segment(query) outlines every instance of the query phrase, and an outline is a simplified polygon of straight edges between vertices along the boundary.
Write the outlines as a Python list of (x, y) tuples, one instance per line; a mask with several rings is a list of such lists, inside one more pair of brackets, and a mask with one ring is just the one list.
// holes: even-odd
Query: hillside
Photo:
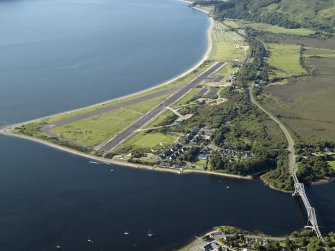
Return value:
[(214, 13), (217, 18), (234, 18), (279, 25), (287, 28), (310, 27), (317, 28), (329, 31), (333, 30), (335, 25), (335, 0), (231, 0), (227, 1), (199, 1), (195, 2), (204, 5), (210, 4), (215, 5)]

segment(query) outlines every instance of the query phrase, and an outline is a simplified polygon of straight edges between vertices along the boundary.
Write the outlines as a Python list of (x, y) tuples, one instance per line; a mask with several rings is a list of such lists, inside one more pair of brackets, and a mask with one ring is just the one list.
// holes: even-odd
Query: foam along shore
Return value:
[(190, 174), (194, 173), (211, 175), (224, 177), (234, 179), (248, 180), (252, 180), (254, 176), (242, 176), (217, 172), (196, 170), (186, 169), (185, 170), (181, 169), (164, 168), (157, 166), (151, 166), (140, 164), (136, 164), (124, 161), (120, 161), (113, 159), (109, 159), (90, 154), (81, 152), (73, 149), (62, 146), (43, 140), (37, 138), (24, 135), (16, 134), (9, 132), (14, 127), (8, 127), (0, 130), (0, 134), (7, 135), (5, 136), (15, 137), (23, 139), (28, 140), (41, 144), (51, 147), (55, 149), (63, 151), (92, 160), (107, 164), (112, 164), (139, 169), (154, 171), (164, 172), (177, 174), (181, 175), (182, 174)]

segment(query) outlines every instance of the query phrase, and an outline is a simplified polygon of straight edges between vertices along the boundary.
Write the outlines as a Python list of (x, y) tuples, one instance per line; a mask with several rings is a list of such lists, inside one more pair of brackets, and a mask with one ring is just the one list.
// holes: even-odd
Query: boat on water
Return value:
[(98, 162), (94, 161), (93, 162), (92, 160), (88, 162), (91, 164), (100, 164)]
[(90, 238), (92, 237), (88, 237), (88, 241), (87, 239), (88, 243), (93, 244), (94, 243), (92, 239)]
[(110, 169), (110, 172), (114, 172), (115, 170), (114, 169)]
[(55, 246), (56, 249), (62, 249), (62, 246), (61, 245), (57, 243)]
[(125, 234), (126, 236), (130, 234), (129, 233), (127, 230), (124, 232), (124, 236)]
[(153, 237), (153, 234), (151, 230), (149, 229), (148, 233), (147, 234), (148, 237)]
[(227, 186), (225, 187), (228, 189), (231, 187)]

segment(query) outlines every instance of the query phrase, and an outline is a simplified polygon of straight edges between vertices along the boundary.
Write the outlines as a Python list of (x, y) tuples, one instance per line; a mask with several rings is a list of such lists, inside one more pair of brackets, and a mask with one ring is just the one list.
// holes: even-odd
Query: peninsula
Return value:
[[(332, 117), (331, 110), (323, 109), (323, 114), (329, 116), (328, 127), (319, 130), (323, 132), (310, 137), (309, 129), (302, 131), (296, 122), (319, 121), (315, 112), (311, 111), (307, 114), (311, 119), (297, 117), (293, 108), (283, 109), (282, 100), (274, 95), (277, 91), (283, 93), (298, 81), (309, 82), (310, 79), (322, 86), (328, 77), (329, 68), (335, 54), (335, 41), (330, 30), (321, 31), (316, 27), (305, 28), (281, 26), (234, 17), (229, 11), (240, 6), (230, 7), (223, 3), (218, 4), (210, 1), (194, 1), (191, 6), (207, 12), (211, 22), (208, 32), (208, 49), (202, 60), (190, 70), (168, 82), (144, 91), (91, 106), (5, 127), (1, 130), (2, 134), (28, 139), (99, 161), (155, 170), (179, 173), (188, 173), (192, 172), (219, 175), (230, 177), (248, 179), (261, 175), (262, 180), (272, 188), (282, 191), (294, 191), (294, 183), (289, 166), (294, 167), (298, 179), (303, 183), (323, 182), (331, 179), (335, 174), (335, 143), (332, 139)], [(318, 101), (331, 102), (328, 98), (323, 98)], [(326, 61), (327, 69), (321, 69)], [(221, 17), (225, 12), (229, 18)], [(294, 102), (300, 102), (297, 96)], [(308, 107), (308, 103), (299, 104)], [(313, 127), (314, 132), (320, 129)]]

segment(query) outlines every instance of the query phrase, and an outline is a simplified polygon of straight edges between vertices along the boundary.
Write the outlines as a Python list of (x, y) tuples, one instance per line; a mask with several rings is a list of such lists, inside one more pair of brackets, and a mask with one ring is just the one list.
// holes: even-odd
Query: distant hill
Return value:
[(289, 28), (304, 27), (311, 27), (328, 30), (334, 29), (335, 23), (335, 0), (245, 0), (209, 1), (204, 0), (200, 1), (196, 1), (196, 3), (207, 5), (211, 4), (215, 6), (214, 13), (218, 18), (236, 18), (259, 22), (274, 24)]

